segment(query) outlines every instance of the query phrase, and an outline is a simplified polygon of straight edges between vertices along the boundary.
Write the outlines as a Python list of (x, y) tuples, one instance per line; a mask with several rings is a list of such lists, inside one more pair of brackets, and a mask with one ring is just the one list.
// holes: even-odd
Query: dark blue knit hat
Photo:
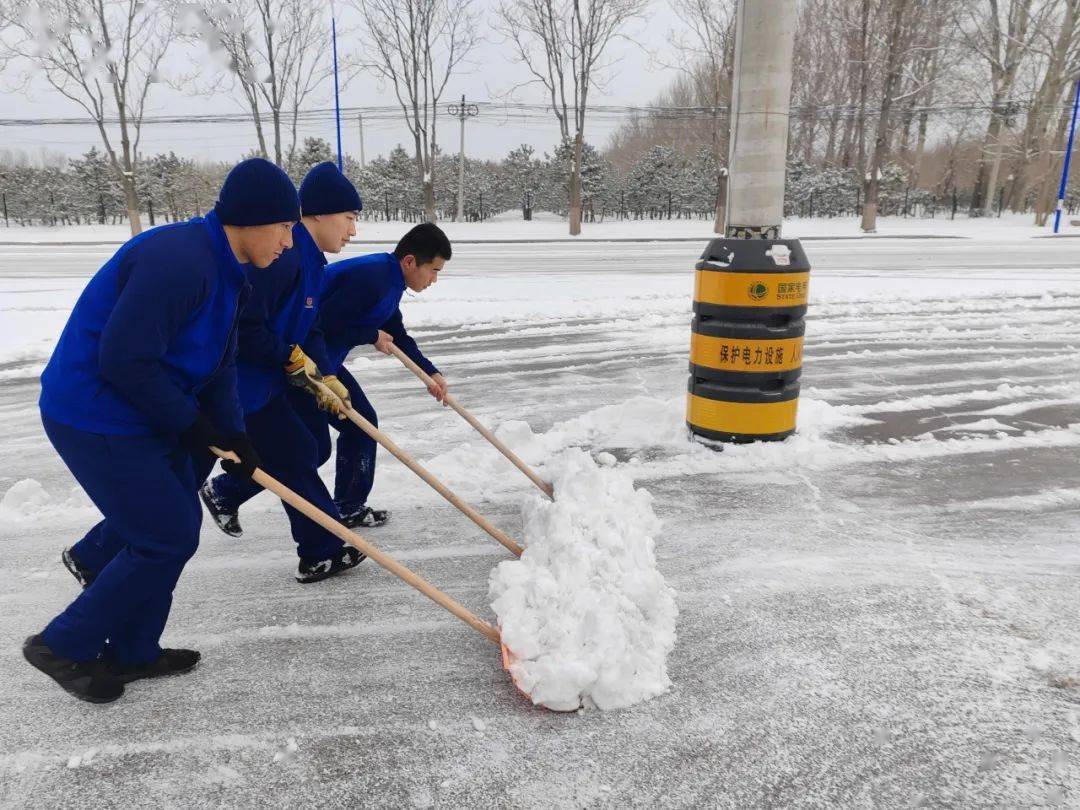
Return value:
[(313, 167), (307, 174), (301, 183), (299, 190), (302, 212), (304, 216), (312, 216), (362, 210), (362, 199), (354, 186), (332, 162), (323, 162)]
[(221, 223), (236, 226), (253, 226), (296, 221), (300, 219), (299, 199), (294, 184), (286, 173), (274, 163), (262, 158), (251, 158), (238, 163), (228, 174), (220, 191), (214, 210)]

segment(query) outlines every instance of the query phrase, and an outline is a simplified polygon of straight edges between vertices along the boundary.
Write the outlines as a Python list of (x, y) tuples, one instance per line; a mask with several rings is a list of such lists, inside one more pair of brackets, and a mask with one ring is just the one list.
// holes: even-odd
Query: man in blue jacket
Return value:
[(197, 490), (214, 463), (208, 446), (234, 451), (240, 462), (226, 465), (228, 472), (249, 478), (259, 459), (244, 431), (235, 372), (236, 325), (247, 290), (248, 268), (265, 268), (292, 245), (292, 226), (299, 216), (297, 192), (286, 174), (267, 160), (242, 161), (229, 173), (213, 211), (202, 217), (153, 229), (130, 240), (95, 274), (79, 298), (42, 377), (41, 410), (45, 434), (105, 518), (64, 555), (66, 563), (84, 580), (84, 592), (38, 634), (27, 639), (22, 650), (27, 660), (73, 695), (90, 702), (109, 702), (120, 697), (128, 681), (189, 671), (201, 658), (194, 650), (164, 650), (158, 645), (170, 611), (173, 590), (185, 564), (197, 549), (201, 516)]
[[(436, 282), (440, 271), (452, 256), (451, 243), (443, 231), (433, 223), (421, 223), (404, 235), (392, 253), (380, 253), (339, 261), (328, 266), (320, 307), (320, 324), (327, 351), (328, 368), (346, 388), (353, 408), (377, 426), (376, 411), (355, 379), (344, 367), (345, 358), (357, 346), (370, 344), (383, 353), (390, 354), (390, 344), (395, 344), (433, 378), (429, 393), (444, 404), (448, 387), (447, 381), (431, 361), (426, 358), (404, 326), (400, 305), (405, 289), (421, 292)], [(388, 520), (389, 512), (368, 507), (367, 499), (374, 482), (376, 455), (376, 442), (351, 422), (323, 419), (338, 430), (334, 500), (346, 526), (379, 526)], [(329, 433), (324, 431), (323, 460), (329, 457)]]
[[(357, 190), (332, 162), (315, 166), (300, 184), (301, 220), (293, 229), (294, 246), (264, 272), (252, 278), (252, 293), (240, 318), (238, 368), (239, 390), (247, 431), (262, 460), (263, 469), (336, 520), (339, 514), (317, 470), (323, 460), (317, 434), (326, 431), (323, 413), (340, 411), (339, 400), (325, 395), (313, 382), (317, 379), (347, 403), (349, 394), (333, 374), (323, 375), (320, 370), (329, 368), (324, 341), (315, 323), (326, 262), (324, 252), (338, 253), (355, 233), (356, 216), (363, 206)], [(365, 556), (285, 503), (300, 562), (296, 578), (301, 584), (320, 581), (357, 565)], [(242, 534), (237, 515), (240, 505), (262, 490), (256, 483), (224, 474), (206, 482), (199, 494), (220, 529), (234, 537)]]

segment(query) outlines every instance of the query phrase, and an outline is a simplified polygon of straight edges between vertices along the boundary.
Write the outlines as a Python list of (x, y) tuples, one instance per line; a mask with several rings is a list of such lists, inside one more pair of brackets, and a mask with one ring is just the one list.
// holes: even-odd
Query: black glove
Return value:
[(220, 432), (204, 414), (198, 413), (194, 422), (180, 434), (180, 440), (182, 445), (194, 453), (210, 453), (209, 446), (214, 446), (224, 449), (224, 444), (227, 440), (226, 436)]
[(261, 462), (258, 455), (249, 438), (246, 434), (238, 434), (222, 438), (224, 443), (217, 445), (220, 449), (230, 451), (236, 454), (240, 459), (239, 463), (223, 459), (220, 464), (226, 473), (247, 479), (251, 478), (255, 469), (260, 466)]

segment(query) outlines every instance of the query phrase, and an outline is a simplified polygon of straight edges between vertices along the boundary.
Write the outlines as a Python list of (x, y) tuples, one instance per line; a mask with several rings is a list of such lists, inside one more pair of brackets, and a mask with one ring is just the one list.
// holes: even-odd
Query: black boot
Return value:
[(243, 533), (236, 511), (228, 511), (215, 495), (210, 481), (206, 481), (199, 490), (200, 497), (218, 528), (226, 534), (233, 537), (240, 537)]
[(124, 665), (112, 659), (108, 659), (109, 672), (125, 684), (137, 680), (145, 678), (156, 678), (186, 673), (194, 669), (201, 659), (201, 655), (198, 651), (183, 649), (163, 649), (160, 656), (155, 660), (147, 664), (135, 666)]
[(301, 558), (296, 576), (296, 580), (304, 585), (320, 581), (354, 567), (366, 558), (364, 554), (352, 546), (346, 546), (332, 558), (320, 560), (308, 558)]
[(82, 700), (94, 703), (106, 703), (114, 701), (124, 694), (124, 683), (109, 672), (105, 663), (100, 658), (87, 662), (78, 662), (58, 656), (45, 644), (39, 634), (26, 639), (23, 646), (23, 655), (30, 664), (50, 677), (69, 693)]
[(341, 522), (349, 528), (364, 527), (376, 527), (384, 525), (389, 519), (389, 511), (385, 510), (375, 510), (365, 505), (357, 509), (350, 512), (341, 514)]
[(67, 548), (62, 553), (62, 562), (67, 569), (75, 578), (84, 590), (89, 586), (97, 575), (81, 565), (72, 553), (72, 548)]

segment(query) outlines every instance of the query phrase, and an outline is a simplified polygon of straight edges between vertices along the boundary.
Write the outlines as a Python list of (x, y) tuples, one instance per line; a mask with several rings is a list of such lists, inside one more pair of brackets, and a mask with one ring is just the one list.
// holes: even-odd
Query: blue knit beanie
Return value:
[(214, 210), (222, 224), (238, 226), (253, 226), (296, 221), (300, 219), (299, 199), (294, 184), (285, 172), (275, 164), (263, 158), (251, 158), (238, 163), (228, 174), (220, 191)]
[(323, 162), (313, 167), (304, 178), (299, 188), (300, 200), (303, 216), (311, 216), (362, 210), (362, 200), (355, 187), (332, 162)]

